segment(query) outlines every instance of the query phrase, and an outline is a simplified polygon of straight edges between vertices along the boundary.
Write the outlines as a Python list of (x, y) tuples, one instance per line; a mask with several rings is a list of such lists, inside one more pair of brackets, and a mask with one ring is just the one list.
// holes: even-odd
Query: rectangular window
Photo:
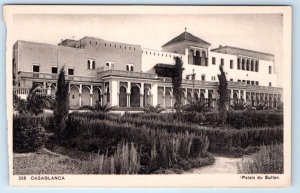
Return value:
[(33, 72), (40, 72), (40, 68), (39, 64), (33, 64)]
[(269, 66), (269, 74), (272, 74), (272, 66)]
[(239, 79), (236, 81), (241, 82), (241, 80)]
[(231, 81), (233, 81), (232, 77), (230, 80)]
[(68, 75), (74, 75), (74, 69), (69, 68), (68, 71)]
[(250, 83), (250, 81), (248, 79), (247, 82), (248, 86)]
[(254, 81), (251, 81), (251, 85), (254, 85)]
[(270, 88), (272, 85), (272, 83), (270, 81), (269, 84)]
[(55, 66), (56, 67), (52, 66), (51, 69), (52, 74), (57, 74), (58, 72), (58, 68)]
[(224, 60), (225, 59), (221, 58), (221, 65), (224, 65)]
[(215, 65), (216, 63), (216, 58), (214, 57), (212, 57), (212, 64)]
[(256, 81), (256, 85), (259, 85), (259, 81)]
[(233, 64), (233, 60), (230, 60), (230, 69), (233, 69), (234, 68)]
[(204, 81), (205, 81), (205, 75), (201, 75), (201, 80)]
[(241, 81), (244, 83), (247, 81), (243, 80)]

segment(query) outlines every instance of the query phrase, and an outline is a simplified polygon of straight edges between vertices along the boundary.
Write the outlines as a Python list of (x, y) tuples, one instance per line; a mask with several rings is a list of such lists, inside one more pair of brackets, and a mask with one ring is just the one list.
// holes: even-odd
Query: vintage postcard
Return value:
[(287, 187), (291, 182), (291, 7), (287, 6), (128, 6), (95, 5), (91, 6), (67, 5), (5, 5), (4, 16), (7, 28), (6, 66), (8, 141), (10, 184), (14, 186), (36, 186), (133, 187)]

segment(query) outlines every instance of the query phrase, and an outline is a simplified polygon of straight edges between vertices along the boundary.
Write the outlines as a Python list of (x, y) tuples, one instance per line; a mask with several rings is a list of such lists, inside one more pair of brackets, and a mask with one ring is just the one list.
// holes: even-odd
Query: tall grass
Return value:
[(276, 145), (272, 145), (266, 146), (264, 145), (260, 146), (260, 150), (259, 151), (248, 158), (243, 160), (239, 166), (238, 164), (238, 171), (239, 173), (252, 174), (282, 174), (284, 170), (283, 151), (283, 146), (282, 144), (278, 144)]
[(100, 154), (100, 151), (96, 154), (90, 156), (89, 160), (85, 162), (83, 162), (81, 167), (82, 173), (89, 174), (137, 174), (140, 170), (140, 152), (137, 151), (137, 149), (133, 143), (128, 143), (122, 142), (117, 145), (117, 147), (116, 151), (113, 155), (109, 156), (108, 157), (108, 153), (104, 154)]

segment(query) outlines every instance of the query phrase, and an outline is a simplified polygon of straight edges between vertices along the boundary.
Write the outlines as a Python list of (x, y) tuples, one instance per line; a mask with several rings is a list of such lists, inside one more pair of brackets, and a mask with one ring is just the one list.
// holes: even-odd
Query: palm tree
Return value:
[(160, 106), (160, 104), (159, 104), (155, 106), (149, 104), (143, 109), (145, 113), (160, 113), (165, 110), (165, 109)]
[(20, 114), (24, 114), (27, 113), (37, 115), (44, 112), (42, 111), (45, 109), (51, 109), (52, 107), (52, 105), (51, 98), (41, 94), (41, 88), (37, 86), (33, 86), (30, 90), (26, 100), (22, 99), (16, 95), (15, 94), (13, 98), (14, 110), (18, 111)]
[(95, 106), (83, 106), (78, 109), (81, 110), (90, 110), (94, 112), (99, 112), (106, 113), (110, 111), (112, 111), (118, 108), (116, 107), (118, 106), (111, 106), (110, 108), (107, 102), (105, 105), (103, 105), (99, 102), (97, 100)]
[(213, 109), (213, 107), (209, 106), (210, 102), (202, 102), (202, 100), (197, 97), (196, 96), (193, 100), (189, 100), (189, 103), (183, 107), (183, 111), (188, 112), (189, 112), (206, 113), (212, 111)]

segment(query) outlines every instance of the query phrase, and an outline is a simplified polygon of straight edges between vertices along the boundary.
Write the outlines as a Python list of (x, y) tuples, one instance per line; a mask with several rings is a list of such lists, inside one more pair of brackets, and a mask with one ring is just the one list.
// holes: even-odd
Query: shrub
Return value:
[(159, 105), (161, 104), (156, 105), (155, 107), (149, 104), (150, 105), (148, 105), (143, 109), (145, 113), (160, 113), (165, 110)]
[(15, 119), (14, 121), (13, 128), (13, 151), (17, 153), (34, 152), (38, 151), (39, 150), (44, 147), (45, 144), (51, 134), (46, 131), (40, 124), (34, 124), (34, 122), (29, 121), (25, 116), (21, 118), (19, 118), (15, 123)]
[(282, 174), (284, 170), (283, 153), (283, 145), (281, 144), (277, 144), (279, 145), (275, 145), (265, 146), (266, 145), (261, 146), (259, 152), (256, 153), (251, 156), (250, 157), (250, 161), (249, 158), (243, 160), (239, 166), (238, 164), (238, 172), (240, 173), (255, 174), (269, 174), (273, 173), (278, 174)]
[[(228, 111), (227, 116), (226, 124), (235, 128), (240, 129), (244, 127), (270, 127), (274, 126), (283, 125), (283, 114), (284, 113), (270, 110), (263, 110), (259, 111), (251, 110), (246, 110), (242, 111)], [(206, 122), (209, 124), (214, 124), (217, 122), (218, 118), (218, 113), (212, 112), (205, 114)]]

